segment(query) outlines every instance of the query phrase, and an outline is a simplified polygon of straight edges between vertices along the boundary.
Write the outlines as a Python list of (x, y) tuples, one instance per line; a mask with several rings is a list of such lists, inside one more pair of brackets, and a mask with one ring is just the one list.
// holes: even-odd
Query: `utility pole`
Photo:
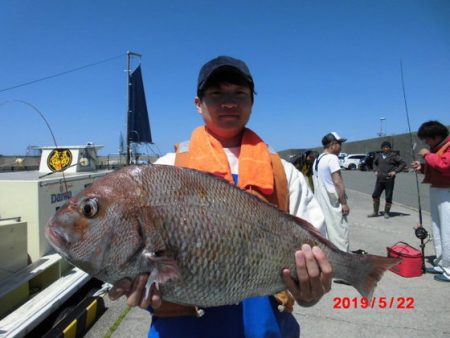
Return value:
[[(131, 112), (130, 109), (130, 101), (131, 81), (131, 57), (135, 56), (140, 58), (142, 54), (134, 53), (136, 52), (127, 51), (127, 92), (128, 96), (127, 111), (127, 120)], [(126, 163), (128, 166), (131, 162), (131, 140), (129, 134), (127, 130), (126, 141)]]
[(385, 133), (383, 133), (383, 121), (387, 120), (386, 119), (385, 117), (380, 117), (380, 132), (378, 134), (379, 137), (381, 137), (385, 135)]

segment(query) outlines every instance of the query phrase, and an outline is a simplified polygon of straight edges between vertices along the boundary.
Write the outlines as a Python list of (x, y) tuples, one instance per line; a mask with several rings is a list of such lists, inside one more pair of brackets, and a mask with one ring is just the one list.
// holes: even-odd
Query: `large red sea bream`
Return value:
[(128, 166), (96, 180), (93, 184), (71, 199), (50, 220), (46, 230), (47, 237), (57, 251), (75, 265), (97, 278), (112, 283), (126, 277), (131, 278), (142, 272), (150, 273), (150, 282), (158, 282), (163, 299), (171, 302), (206, 307), (237, 303), (250, 296), (274, 294), (286, 288), (280, 273), (286, 266), (295, 274), (294, 252), (305, 243), (319, 246), (330, 260), (333, 270), (333, 277), (348, 281), (365, 297), (370, 297), (384, 271), (399, 261), (395, 259), (370, 255), (361, 255), (342, 252), (327, 240), (321, 237), (309, 223), (286, 213), (252, 195), (208, 174), (172, 166), (151, 165), (147, 166)]

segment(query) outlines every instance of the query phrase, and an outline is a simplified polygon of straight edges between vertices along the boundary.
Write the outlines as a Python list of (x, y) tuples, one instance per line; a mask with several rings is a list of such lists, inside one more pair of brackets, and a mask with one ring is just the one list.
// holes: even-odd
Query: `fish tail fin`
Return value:
[(391, 258), (373, 255), (356, 255), (359, 260), (359, 264), (361, 268), (361, 273), (355, 275), (360, 276), (354, 279), (352, 284), (362, 296), (370, 299), (378, 282), (382, 277), (385, 271), (392, 267), (400, 262), (401, 258)]

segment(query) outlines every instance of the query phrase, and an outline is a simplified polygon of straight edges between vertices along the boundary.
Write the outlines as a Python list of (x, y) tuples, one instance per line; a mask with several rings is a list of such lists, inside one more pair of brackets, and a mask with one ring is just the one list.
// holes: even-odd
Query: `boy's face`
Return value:
[(245, 85), (239, 85), (227, 83), (222, 83), (217, 85), (211, 86), (206, 89), (202, 98), (196, 97), (195, 102), (198, 111), (203, 117), (206, 127), (215, 134), (224, 138), (233, 137), (239, 134), (245, 127), (251, 115), (252, 103), (252, 94), (250, 88)]
[(424, 140), (425, 143), (432, 148), (437, 145), (441, 142), (442, 142), (442, 138), (438, 136), (434, 136), (436, 137), (426, 137)]

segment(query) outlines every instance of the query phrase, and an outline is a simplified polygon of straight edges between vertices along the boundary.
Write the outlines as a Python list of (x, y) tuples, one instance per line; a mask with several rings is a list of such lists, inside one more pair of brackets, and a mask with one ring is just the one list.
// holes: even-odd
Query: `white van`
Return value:
[(339, 153), (338, 158), (339, 160), (339, 164), (342, 169), (343, 165), (344, 161), (348, 154), (346, 153)]
[(360, 161), (366, 157), (366, 154), (348, 154), (344, 159), (342, 165), (342, 167), (349, 170), (353, 170), (357, 169), (360, 163)]

